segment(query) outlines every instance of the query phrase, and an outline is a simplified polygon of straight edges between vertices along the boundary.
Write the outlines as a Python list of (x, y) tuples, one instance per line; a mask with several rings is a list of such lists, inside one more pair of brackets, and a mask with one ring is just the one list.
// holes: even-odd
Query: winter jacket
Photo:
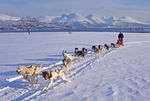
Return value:
[(119, 45), (123, 45), (123, 39), (120, 38), (118, 39), (116, 44)]

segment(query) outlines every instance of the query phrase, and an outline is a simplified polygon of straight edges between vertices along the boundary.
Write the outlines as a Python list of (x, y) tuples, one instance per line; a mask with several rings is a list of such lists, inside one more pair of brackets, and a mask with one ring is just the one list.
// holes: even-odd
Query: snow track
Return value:
[[(7, 85), (12, 85), (14, 81), (16, 81), (23, 78), (22, 76), (18, 76), (11, 78), (5, 80), (9, 82), (8, 83)], [(44, 67), (40, 70), (43, 71), (50, 68), (57, 66), (62, 64), (62, 61), (60, 61), (54, 64), (49, 65), (51, 66)], [(0, 88), (0, 92), (4, 92), (3, 91), (11, 89), (11, 87), (10, 86), (7, 86)]]
[[(105, 57), (105, 55), (111, 54), (114, 50), (115, 49), (113, 49), (109, 50), (106, 54), (99, 55), (98, 57), (95, 57), (95, 56), (91, 54), (92, 55), (88, 56), (84, 59), (79, 62), (75, 62), (73, 65), (73, 67), (71, 71), (71, 73), (69, 77), (73, 82), (73, 78), (74, 79), (79, 76), (86, 72), (88, 69), (89, 71), (91, 67), (94, 67), (94, 65), (97, 61), (98, 62)], [(24, 94), (26, 95), (30, 95), (28, 96), (20, 97), (24, 100), (22, 101), (28, 101), (36, 97), (36, 96), (40, 96), (44, 94), (45, 94), (42, 90), (42, 88), (38, 88), (38, 89), (34, 91), (29, 91), (28, 93), (30, 94)], [(49, 89), (48, 93), (49, 92), (54, 88), (59, 86), (60, 85), (64, 83), (68, 83), (66, 82), (61, 80), (57, 80), (56, 85), (55, 83), (54, 87)], [(18, 99), (16, 100), (21, 100), (19, 99)], [(89, 53), (91, 53), (90, 51)]]
[[(120, 101), (137, 101), (140, 97), (140, 101), (150, 101), (149, 93), (150, 91), (149, 59), (150, 59), (149, 49), (150, 49), (149, 45), (150, 41), (149, 38), (150, 34), (135, 34), (131, 33), (125, 35), (125, 46), (117, 49), (110, 49), (106, 54), (96, 55), (89, 51), (87, 56), (79, 61), (74, 61), (69, 77), (72, 82), (67, 82), (60, 79), (54, 81), (54, 87), (49, 89), (49, 91), (45, 93), (43, 89), (47, 84), (48, 82), (44, 80), (42, 76), (39, 77), (39, 82), (40, 86), (35, 87), (31, 87), (29, 83), (23, 80), (22, 76), (14, 76), (14, 67), (15, 67), (21, 64), (29, 64), (34, 63), (46, 65), (46, 67), (44, 66), (41, 71), (48, 70), (52, 70), (59, 67), (62, 63), (61, 60), (62, 56), (58, 53), (63, 49), (69, 50), (75, 47), (81, 48), (82, 47), (89, 48), (96, 43), (107, 43), (114, 42), (113, 37), (117, 39), (116, 34), (110, 34), (104, 33), (96, 34), (92, 32), (85, 35), (85, 33), (76, 33), (68, 36), (68, 34), (64, 33), (59, 34), (53, 33), (45, 35), (39, 33), (33, 34), (29, 36), (21, 35), (2, 35), (1, 40), (1, 50), (0, 54), (1, 60), (0, 68), (1, 72), (0, 75), (1, 79), (0, 92), (0, 100), (3, 101), (60, 101), (58, 100), (65, 101), (111, 101), (115, 100)], [(53, 62), (55, 64), (49, 64)], [(55, 40), (58, 38), (58, 41)], [(82, 39), (87, 38), (84, 40)], [(16, 55), (14, 54), (19, 53)]]
[(2, 91), (9, 89), (11, 87), (7, 86), (5, 87), (0, 89), (0, 92), (4, 92)]
[[(96, 55), (90, 51), (88, 51), (88, 56), (87, 56), (83, 59), (80, 60), (82, 61), (76, 61), (73, 63), (73, 67), (71, 71), (71, 73), (69, 77), (72, 80), (76, 78), (76, 77), (81, 75), (87, 71), (91, 69), (90, 68), (94, 67), (94, 65), (95, 63), (100, 61), (106, 56), (114, 52), (117, 49), (109, 49), (111, 50), (107, 51), (108, 52), (104, 54), (100, 54)], [(42, 95), (45, 93), (42, 90), (41, 86), (40, 88), (30, 90), (26, 90), (25, 88), (25, 92), (23, 89), (23, 94), (19, 97), (13, 100), (16, 101), (21, 100), (26, 101), (30, 100), (36, 97), (37, 96)], [(54, 64), (49, 65), (51, 66), (43, 67), (41, 71), (52, 68), (53, 67), (58, 66), (62, 64), (62, 61), (60, 61)], [(18, 80), (22, 78), (22, 76), (17, 76), (12, 78), (6, 79), (9, 83), (13, 83), (13, 82)], [(64, 83), (68, 83), (61, 80), (57, 80), (57, 82), (54, 87), (54, 88)], [(0, 92), (4, 92), (6, 90), (11, 90), (11, 87), (10, 86), (6, 86), (6, 87), (0, 89)], [(132, 42), (126, 43), (127, 45), (130, 44), (138, 44), (143, 43), (147, 42), (146, 43), (150, 41), (143, 41), (141, 42)], [(52, 90), (54, 89), (51, 89), (48, 91)], [(14, 94), (10, 95), (13, 96), (13, 95)], [(7, 84), (10, 85), (12, 84)], [(19, 89), (14, 89), (17, 90)], [(16, 84), (17, 86), (17, 83)], [(15, 94), (14, 95), (15, 97)]]
[[(76, 78), (78, 76), (79, 76), (87, 70), (89, 70), (89, 67), (93, 67), (95, 63), (100, 61), (100, 59), (104, 58), (104, 56), (109, 54), (114, 51), (112, 50), (114, 49), (110, 49), (106, 54), (102, 54), (102, 55), (95, 56), (95, 54), (90, 51), (88, 51), (88, 55), (83, 59), (82, 59), (79, 61), (74, 61), (72, 68), (71, 73), (69, 77), (72, 80)], [(14, 94), (14, 95), (12, 93), (10, 96), (16, 96), (16, 97), (11, 97), (13, 98), (17, 98), (13, 100), (16, 101), (21, 100), (26, 101), (27, 101), (34, 98), (35, 97), (39, 95), (42, 95), (43, 94), (42, 87), (42, 86), (36, 89), (25, 89), (21, 88), (17, 89), (19, 88), (14, 88), (14, 91), (15, 92), (19, 92), (20, 91), (17, 91), (21, 89), (21, 93), (22, 92), (20, 97), (17, 96), (15, 94), (15, 93)], [(17, 80), (21, 79), (23, 77), (21, 76), (17, 76), (12, 78), (6, 79), (8, 81), (8, 85), (12, 85), (15, 80), (15, 84), (13, 85), (17, 85)], [(52, 68), (53, 67), (57, 66), (62, 64), (62, 61), (60, 61), (54, 64), (49, 65), (51, 66), (43, 67), (41, 71)], [(1, 87), (0, 92), (11, 91), (12, 91), (12, 87), (8, 86), (2, 88)], [(62, 84), (63, 83), (67, 83), (61, 80), (57, 80), (57, 85), (56, 83), (54, 87), (56, 87)], [(9, 96), (3, 96), (5, 95), (1, 96), (1, 98), (9, 97)], [(52, 90), (51, 88), (49, 91)], [(10, 98), (6, 98), (8, 99)]]
[[(104, 54), (100, 54), (96, 55), (90, 51), (88, 51), (88, 55), (83, 59), (80, 60), (82, 61), (74, 61), (70, 76), (68, 77), (72, 80), (73, 80), (77, 77), (81, 75), (87, 71), (91, 69), (90, 68), (94, 67), (94, 65), (95, 63), (100, 61), (106, 56), (114, 52), (117, 49), (111, 49)], [(12, 87), (8, 86), (2, 88), (1, 87), (0, 92), (5, 92), (7, 90), (13, 92), (22, 92), (20, 97), (16, 96), (15, 93), (7, 96), (1, 95), (3, 96), (0, 96), (3, 99), (5, 99), (6, 96), (8, 100), (10, 98), (8, 97), (14, 96), (11, 98), (17, 98), (13, 100), (16, 101), (20, 100), (27, 101), (28, 101), (36, 97), (36, 96), (40, 96), (44, 94), (46, 94), (42, 91), (42, 87), (40, 87), (36, 89), (23, 89), (19, 88), (21, 89), (14, 88), (12, 91)], [(7, 85), (11, 85), (13, 82), (18, 80), (22, 78), (22, 76), (18, 76), (11, 78), (5, 80), (7, 80), (9, 84)], [(46, 67), (43, 67), (41, 71), (52, 68), (53, 67), (58, 66), (62, 64), (62, 61), (60, 61), (56, 63)], [(64, 83), (68, 83), (61, 80), (57, 80), (56, 84), (55, 84), (54, 88)], [(141, 42), (132, 42), (126, 43), (127, 45), (130, 44), (135, 44), (146, 43), (150, 41), (143, 41)], [(16, 81), (15, 84), (16, 85), (17, 85)], [(48, 91), (52, 90), (54, 89), (51, 89)], [(17, 97), (14, 97), (15, 96)]]

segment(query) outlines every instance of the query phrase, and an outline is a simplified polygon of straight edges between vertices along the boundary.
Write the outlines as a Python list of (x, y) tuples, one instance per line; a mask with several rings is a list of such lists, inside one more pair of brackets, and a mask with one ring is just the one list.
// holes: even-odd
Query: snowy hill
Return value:
[[(0, 97), (1, 101), (150, 101), (150, 67), (150, 62), (149, 64), (150, 56), (150, 38), (150, 33), (124, 33), (125, 37), (124, 42), (125, 46), (117, 49), (113, 49), (109, 50), (106, 54), (95, 55), (91, 53), (91, 49), (92, 45), (97, 45), (106, 43), (109, 44), (116, 41), (118, 33), (114, 32), (73, 32), (71, 35), (66, 32), (46, 32), (34, 33), (34, 32), (29, 35), (25, 33), (8, 33), (0, 34), (0, 54)], [(43, 92), (43, 88), (47, 85), (48, 81), (45, 81), (41, 75), (39, 78), (39, 82), (40, 86), (33, 88), (25, 81), (21, 78), (7, 82), (8, 78), (13, 79), (19, 77), (21, 77), (15, 72), (19, 65), (39, 64), (48, 68), (45, 70), (51, 70), (55, 68), (59, 68), (62, 60), (62, 50), (67, 50), (72, 55), (75, 47), (82, 48), (84, 47), (88, 49), (88, 55), (84, 58), (77, 62), (73, 62), (73, 66), (69, 77), (72, 82), (65, 82), (61, 80), (56, 80), (54, 85), (56, 86), (47, 92)], [(52, 64), (57, 64), (57, 67)]]

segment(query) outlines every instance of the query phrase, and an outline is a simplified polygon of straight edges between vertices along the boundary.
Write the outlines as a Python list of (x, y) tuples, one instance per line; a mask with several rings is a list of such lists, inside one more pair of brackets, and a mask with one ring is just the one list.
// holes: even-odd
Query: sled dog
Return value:
[(84, 58), (86, 54), (87, 56), (87, 49), (86, 48), (82, 48), (82, 50), (80, 50), (77, 48), (75, 48), (75, 57), (78, 58), (83, 57)]
[(69, 54), (65, 51), (63, 51), (62, 55), (63, 53), (63, 60), (62, 61), (64, 66), (68, 68), (69, 68), (70, 71), (71, 67), (71, 66), (73, 62), (74, 58), (71, 54)]
[(102, 53), (106, 53), (107, 51), (108, 46), (102, 45), (98, 45), (99, 52)]
[[(40, 73), (41, 66), (33, 65), (28, 66), (30, 67), (26, 67), (21, 65), (21, 67), (20, 65), (16, 71), (18, 74), (22, 75), (24, 79), (25, 79), (33, 86), (35, 86), (38, 82), (38, 76)], [(32, 80), (33, 77), (34, 80)]]
[(93, 44), (92, 49), (94, 53), (99, 53), (99, 48), (98, 48), (94, 45)]
[(49, 80), (50, 81), (48, 85), (46, 85), (48, 86), (44, 88), (44, 91), (46, 91), (52, 86), (53, 88), (54, 84), (53, 86), (53, 80), (59, 77), (63, 80), (70, 82), (72, 82), (68, 79), (67, 78), (66, 67), (61, 67), (60, 69), (56, 69), (53, 71), (46, 71), (42, 72), (42, 75), (45, 80)]

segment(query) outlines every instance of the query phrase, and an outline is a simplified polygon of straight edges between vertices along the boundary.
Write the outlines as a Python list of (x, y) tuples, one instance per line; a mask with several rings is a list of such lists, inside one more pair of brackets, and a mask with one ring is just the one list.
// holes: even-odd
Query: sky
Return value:
[(61, 15), (67, 13), (78, 13), (85, 16), (91, 14), (93, 14), (99, 16), (107, 16), (105, 17), (116, 16), (120, 17), (125, 16), (130, 16), (139, 20), (146, 22), (150, 22), (150, 14), (148, 14), (150, 10), (150, 0), (0, 0), (0, 14), (5, 14), (13, 16), (34, 16), (32, 17), (41, 16), (56, 16)]

